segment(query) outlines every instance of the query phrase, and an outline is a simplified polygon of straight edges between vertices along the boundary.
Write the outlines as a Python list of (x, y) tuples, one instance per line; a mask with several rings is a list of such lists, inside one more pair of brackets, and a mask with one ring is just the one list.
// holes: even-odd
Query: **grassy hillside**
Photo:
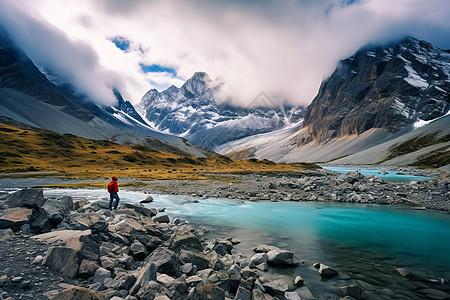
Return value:
[(0, 172), (6, 173), (17, 172), (33, 172), (35, 176), (45, 172), (54, 172), (60, 176), (75, 177), (87, 177), (94, 178), (114, 175), (122, 177), (133, 177), (141, 179), (205, 179), (215, 175), (213, 173), (250, 172), (300, 172), (303, 169), (317, 166), (309, 164), (277, 164), (264, 160), (232, 160), (224, 156), (217, 155), (206, 158), (202, 158), (191, 156), (182, 152), (176, 153), (159, 151), (145, 146), (126, 146), (107, 141), (100, 141), (90, 140), (67, 134), (62, 135), (54, 132), (27, 126), (20, 127), (10, 124), (0, 123)]

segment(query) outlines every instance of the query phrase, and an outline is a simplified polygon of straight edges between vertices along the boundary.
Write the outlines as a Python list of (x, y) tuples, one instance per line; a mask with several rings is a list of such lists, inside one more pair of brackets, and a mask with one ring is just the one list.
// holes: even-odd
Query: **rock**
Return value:
[(442, 299), (442, 300), (446, 299), (450, 299), (450, 294), (447, 293), (443, 291), (442, 291), (436, 289), (426, 288), (424, 289), (418, 290), (418, 294), (419, 293), (425, 296), (429, 299), (438, 299), (438, 300)]
[(167, 289), (161, 284), (155, 281), (150, 281), (148, 284), (140, 288), (136, 295), (137, 299), (153, 299), (158, 295), (167, 293)]
[(256, 289), (253, 289), (252, 292), (252, 300), (272, 300), (273, 298), (273, 297), (266, 294), (260, 290)]
[(206, 285), (196, 288), (195, 288), (192, 299), (195, 300), (224, 300), (225, 298), (225, 291), (222, 289), (216, 286), (209, 284), (210, 285)]
[(105, 232), (105, 231), (108, 227), (109, 223), (102, 219), (97, 221), (88, 227), (91, 229), (94, 234), (98, 233)]
[(264, 253), (258, 253), (254, 255), (250, 258), (250, 266), (254, 266), (262, 264), (268, 261), (268, 256), (267, 254), (263, 252)]
[(134, 259), (139, 260), (137, 261), (143, 260), (147, 257), (148, 253), (145, 246), (140, 243), (139, 241), (135, 241), (130, 247), (130, 253)]
[(233, 237), (229, 237), (225, 239), (229, 241), (233, 244), (231, 245), (236, 245), (241, 243), (242, 242), (238, 239)]
[(52, 222), (56, 224), (58, 224), (69, 214), (71, 209), (73, 206), (73, 201), (69, 201), (73, 198), (67, 196), (61, 201), (62, 200), (50, 199), (46, 200), (44, 204), (41, 208), (42, 209), (39, 210), (44, 209), (48, 216), (48, 219)]
[(82, 199), (80, 200), (74, 201), (73, 204), (73, 209), (76, 210), (77, 210), (82, 207), (86, 205), (87, 204), (87, 200), (86, 199)]
[(83, 259), (80, 264), (78, 272), (78, 276), (80, 277), (87, 278), (93, 276), (99, 268), (99, 266), (96, 262), (85, 259)]
[(320, 263), (317, 262), (313, 264), (313, 267), (317, 269), (321, 268), (320, 267)]
[(137, 293), (143, 287), (147, 285), (151, 281), (155, 281), (157, 278), (157, 272), (156, 267), (154, 263), (150, 261), (147, 261), (141, 269), (136, 277), (136, 280), (134, 284), (131, 288), (130, 291), (130, 295), (133, 295)]
[(154, 200), (152, 196), (148, 195), (150, 196), (145, 197), (147, 198), (139, 202), (142, 203), (150, 203), (154, 201), (152, 200)]
[(289, 286), (287, 282), (283, 279), (280, 279), (272, 281), (262, 285), (265, 287), (269, 294), (274, 295), (284, 295), (285, 292), (289, 290)]
[(256, 247), (252, 248), (253, 251), (257, 253), (262, 253), (262, 252), (266, 253), (272, 250), (280, 250), (277, 247), (263, 244)]
[(27, 208), (15, 207), (0, 211), (0, 229), (10, 229), (14, 231), (19, 231), (20, 227), (27, 223), (29, 218), (32, 214), (32, 210)]
[(40, 210), (39, 212), (33, 213), (29, 221), (31, 230), (33, 233), (38, 234), (49, 232), (54, 228), (55, 228), (55, 224), (49, 220), (47, 212), (44, 210)]
[(346, 286), (341, 288), (342, 292), (343, 290), (344, 295), (349, 296), (355, 299), (361, 299), (362, 293), (362, 292), (361, 288), (357, 285), (349, 285), (351, 286)]
[(160, 215), (162, 216), (157, 216), (152, 219), (155, 221), (161, 223), (170, 223), (170, 220), (168, 215)]
[(267, 252), (267, 254), (268, 260), (266, 261), (270, 264), (275, 265), (294, 265), (294, 253), (290, 251), (278, 249), (277, 249)]
[(9, 229), (4, 229), (0, 230), (0, 242), (3, 242), (12, 238), (15, 236), (13, 231), (12, 230), (8, 228)]
[(186, 282), (188, 286), (196, 286), (203, 281), (199, 276), (193, 275), (195, 276), (191, 276), (186, 279)]
[(20, 190), (10, 195), (5, 201), (6, 206), (11, 208), (16, 207), (23, 207), (31, 209), (39, 210), (39, 209), (44, 203), (43, 189), (37, 189), (32, 188)]
[(250, 277), (258, 277), (256, 272), (249, 268), (250, 267), (245, 267), (247, 268), (243, 268), (240, 272), (240, 276), (241, 274), (242, 279), (246, 280), (247, 279)]
[(300, 276), (296, 276), (294, 280), (294, 285), (298, 287), (299, 287), (303, 286), (304, 282), (304, 279)]
[(80, 262), (79, 255), (78, 251), (71, 248), (65, 247), (50, 247), (47, 252), (45, 256), (43, 261), (43, 265), (46, 265), (60, 272), (64, 276), (71, 278), (77, 274)]
[(179, 257), (180, 261), (185, 264), (190, 263), (196, 265), (199, 270), (201, 270), (205, 269), (209, 267), (210, 261), (207, 255), (200, 251), (196, 250), (188, 250), (182, 249), (180, 252)]
[(198, 236), (191, 232), (186, 228), (181, 228), (175, 232), (171, 237), (168, 242), (169, 246), (168, 247), (172, 250), (177, 252), (181, 250), (182, 249), (187, 249), (189, 248), (198, 250), (202, 251), (203, 247), (200, 240)]
[(134, 285), (136, 281), (136, 277), (134, 275), (125, 273), (126, 272), (121, 272), (115, 277), (110, 287), (116, 290), (124, 290), (128, 291)]
[(104, 268), (100, 267), (95, 271), (93, 279), (94, 282), (105, 283), (105, 281), (109, 278), (111, 278), (111, 274), (109, 270), (108, 270)]
[(267, 270), (268, 272), (269, 267), (267, 263), (265, 262), (260, 264), (259, 264), (254, 267), (259, 270), (266, 272)]
[(75, 286), (70, 288), (66, 289), (52, 297), (52, 300), (71, 300), (75, 299), (80, 300), (105, 300), (108, 298), (101, 292), (100, 292), (85, 288)]
[(326, 265), (322, 264), (320, 264), (319, 272), (322, 277), (325, 277), (330, 278), (334, 277), (338, 275), (338, 271), (337, 271), (330, 267)]
[(429, 278), (427, 274), (423, 272), (417, 271), (415, 271), (413, 272), (403, 268), (396, 268), (397, 272), (403, 277), (407, 278), (411, 280), (420, 281), (425, 281), (425, 282), (429, 280)]
[(233, 249), (233, 246), (231, 242), (226, 240), (216, 240), (214, 244), (213, 249), (218, 255), (224, 256), (228, 254), (231, 254), (231, 250)]
[(236, 296), (234, 299), (239, 300), (251, 300), (251, 297), (252, 295), (250, 291), (242, 287), (239, 287), (237, 291)]
[(25, 224), (21, 226), (20, 229), (23, 235), (27, 235), (31, 234), (31, 228), (29, 224)]
[(157, 213), (155, 209), (150, 209), (140, 204), (140, 205), (133, 204), (129, 203), (122, 203), (121, 206), (122, 207), (130, 209), (132, 209), (137, 213), (144, 216), (151, 217), (156, 216), (156, 212)]
[(44, 257), (40, 255), (37, 255), (34, 259), (32, 263), (38, 265), (40, 265), (43, 261)]
[(147, 257), (146, 262), (150, 261), (150, 262), (154, 263), (157, 270), (157, 272), (165, 274), (172, 276), (176, 276), (180, 273), (179, 268), (179, 259), (177, 255), (171, 250), (165, 247), (159, 247)]
[(214, 273), (210, 276), (207, 279), (207, 283), (212, 284), (215, 286), (217, 286), (222, 289), (226, 291), (229, 291), (230, 289), (230, 279), (229, 275), (226, 271), (222, 270), (221, 270)]
[(151, 236), (147, 234), (135, 234), (133, 237), (143, 244), (146, 248), (147, 250), (151, 252), (157, 248), (162, 243), (161, 239), (157, 238), (158, 237)]
[(286, 292), (285, 291), (284, 296), (287, 300), (302, 300), (300, 296), (297, 292)]

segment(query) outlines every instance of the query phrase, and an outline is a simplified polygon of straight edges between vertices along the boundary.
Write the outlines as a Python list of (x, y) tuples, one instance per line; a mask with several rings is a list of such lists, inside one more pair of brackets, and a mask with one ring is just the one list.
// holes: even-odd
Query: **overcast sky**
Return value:
[(308, 105), (315, 96), (322, 80), (331, 74), (339, 60), (347, 57), (369, 43), (384, 43), (407, 35), (426, 40), (443, 49), (450, 49), (450, 1), (444, 0), (254, 0), (247, 1), (227, 0), (51, 0), (0, 0), (0, 24), (37, 65), (48, 67), (70, 79), (79, 90), (101, 103), (112, 103), (111, 87), (117, 87), (128, 101), (136, 104), (150, 87), (162, 90), (173, 84), (179, 87), (197, 71), (205, 71), (213, 78), (224, 82), (220, 99), (232, 98), (234, 103), (246, 106), (262, 91), (275, 98), (286, 98), (293, 104)]

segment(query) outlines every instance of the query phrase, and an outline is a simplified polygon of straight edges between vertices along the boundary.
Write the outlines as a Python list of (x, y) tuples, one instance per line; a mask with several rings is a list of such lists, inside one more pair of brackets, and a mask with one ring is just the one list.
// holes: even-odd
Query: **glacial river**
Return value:
[[(315, 296), (337, 298), (337, 287), (356, 282), (370, 283), (369, 287), (374, 286), (379, 288), (389, 286), (395, 291), (397, 285), (396, 280), (402, 280), (394, 269), (399, 267), (426, 272), (432, 278), (450, 278), (450, 215), (444, 213), (428, 211), (417, 211), (399, 207), (371, 205), (331, 203), (293, 202), (253, 202), (240, 200), (195, 198), (200, 203), (190, 203), (193, 198), (189, 196), (153, 195), (155, 201), (146, 205), (150, 207), (164, 208), (169, 216), (182, 218), (197, 226), (201, 225), (209, 228), (211, 236), (226, 237), (230, 236), (238, 238), (243, 242), (234, 248), (247, 255), (251, 254), (251, 247), (261, 244), (269, 244), (293, 251), (306, 263), (295, 268), (271, 270), (284, 273), (289, 276), (301, 275), (305, 280), (305, 284)], [(69, 195), (94, 200), (108, 200), (105, 190), (61, 189), (45, 190), (45, 196), (56, 196)], [(315, 262), (322, 262), (335, 268), (341, 273), (338, 277), (324, 282), (311, 265)], [(120, 191), (121, 200), (136, 203), (148, 197), (145, 193)]]

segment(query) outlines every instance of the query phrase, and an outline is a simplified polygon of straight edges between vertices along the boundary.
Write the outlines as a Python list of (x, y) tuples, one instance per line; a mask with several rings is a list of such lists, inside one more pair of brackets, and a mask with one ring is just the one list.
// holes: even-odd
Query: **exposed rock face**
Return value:
[[(216, 101), (216, 93), (220, 88), (220, 84), (214, 83), (205, 72), (197, 72), (180, 88), (172, 86), (160, 93), (154, 89), (148, 91), (141, 100), (141, 103), (137, 106), (137, 110), (158, 129), (162, 131), (167, 131), (172, 134), (182, 136), (198, 145), (212, 149), (217, 146), (233, 140), (260, 133), (272, 131), (301, 120), (304, 113), (304, 108), (300, 107), (287, 106), (270, 108), (263, 107), (253, 108), (242, 108), (226, 103), (220, 103)], [(271, 105), (266, 101), (258, 102), (258, 96), (254, 105)]]
[(353, 56), (341, 61), (331, 77), (323, 82), (317, 95), (308, 108), (305, 116), (304, 125), (308, 130), (308, 135), (300, 137), (299, 144), (306, 144), (313, 140), (323, 143), (340, 136), (363, 133), (373, 128), (379, 128), (394, 133), (416, 122), (431, 120), (443, 115), (449, 110), (450, 74), (450, 54), (425, 42), (411, 38), (407, 38), (399, 43), (385, 47), (360, 50)]

